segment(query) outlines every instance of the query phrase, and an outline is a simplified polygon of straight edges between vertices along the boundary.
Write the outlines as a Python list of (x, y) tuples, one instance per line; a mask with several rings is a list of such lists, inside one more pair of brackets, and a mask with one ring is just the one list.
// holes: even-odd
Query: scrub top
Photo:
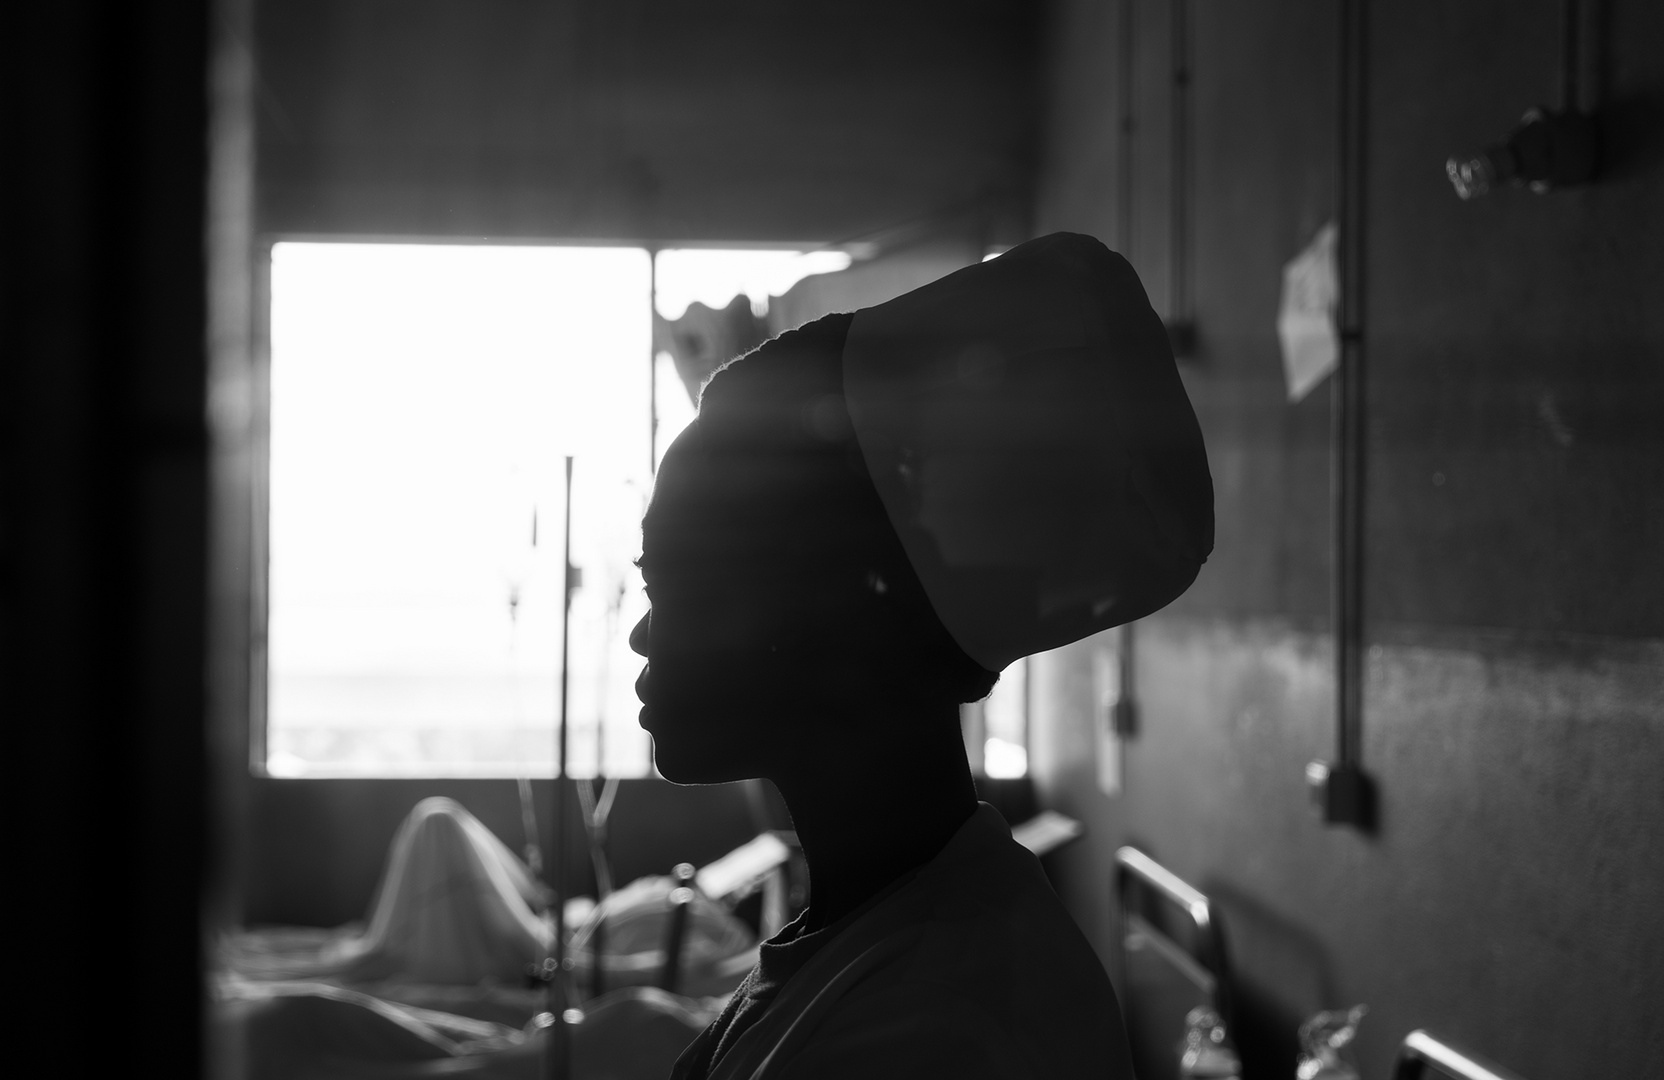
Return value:
[[(1110, 982), (1094, 952), (1046, 880), (1037, 858), (1014, 841), (999, 811), (983, 802), (936, 857), (841, 926), (786, 978), (758, 1017), (741, 1032), (724, 1040), (720, 1021), (688, 1047), (672, 1076), (708, 1077), (712, 1080), (809, 1080), (852, 1077), (864, 1080), (927, 1076), (966, 1078), (1132, 1078), (1126, 1038)], [(716, 1053), (707, 1073), (700, 1069)]]

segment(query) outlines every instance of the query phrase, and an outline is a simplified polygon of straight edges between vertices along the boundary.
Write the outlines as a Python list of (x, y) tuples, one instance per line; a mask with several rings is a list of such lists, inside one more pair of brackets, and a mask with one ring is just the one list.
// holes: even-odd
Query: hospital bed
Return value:
[(1114, 887), (1119, 923), (1117, 950), (1122, 980), (1122, 1006), (1137, 1075), (1144, 1080), (1162, 1080), (1180, 1074), (1174, 1046), (1186, 1029), (1186, 1017), (1199, 1007), (1213, 1010), (1229, 1034), (1235, 1023), (1223, 933), (1213, 904), (1206, 895), (1134, 846), (1123, 846), (1115, 852)]
[(546, 1051), (552, 1038), (567, 1043), (572, 1076), (588, 1080), (659, 1080), (756, 961), (755, 937), (730, 912), (750, 896), (761, 898), (757, 930), (771, 934), (787, 917), (789, 878), (798, 860), (790, 834), (765, 833), (700, 869), (681, 865), (670, 878), (643, 878), (595, 903), (567, 940), (567, 976), (555, 982), (549, 962), (530, 968), (522, 981), (432, 982), (407, 974), (385, 975), (331, 967), (330, 958), (362, 931), (357, 925), (332, 931), (298, 928), (246, 932), (225, 944), (213, 982), (216, 992), (215, 1022), (226, 1044), (241, 1050), (250, 1080), (361, 1075), (368, 1069), (384, 1080), (406, 1080), (438, 1074), (496, 1080), (547, 1075)]
[[(1122, 846), (1115, 854), (1114, 887), (1120, 922), (1118, 953), (1124, 982), (1122, 1004), (1133, 1049), (1136, 1074), (1143, 1080), (1179, 1076), (1178, 1055), (1175, 1051), (1186, 1011), (1197, 1006), (1209, 1007), (1222, 1019), (1226, 1033), (1235, 1031), (1239, 1016), (1233, 1009), (1225, 936), (1214, 903), (1203, 893), (1136, 847)], [(1524, 1080), (1519, 1075), (1419, 1029), (1406, 1034), (1397, 1053), (1392, 1080), (1431, 1080), (1430, 1073), (1452, 1080)]]
[[(250, 1080), (294, 1080), (299, 1076), (352, 1075), (371, 1067), (382, 1080), (408, 1080), (437, 1073), (494, 1080), (544, 1075), (550, 1040), (567, 1040), (574, 1078), (595, 1080), (660, 1077), (756, 961), (755, 940), (772, 936), (795, 914), (803, 884), (801, 855), (790, 832), (767, 831), (699, 869), (682, 863), (669, 878), (641, 879), (590, 906), (567, 941), (567, 976), (557, 981), (553, 959), (529, 969), (526, 983), (436, 984), (408, 978), (377, 982), (284, 964), (293, 957), (324, 954), (357, 932), (353, 929), (256, 931), (244, 936), (242, 957), (225, 955), (216, 978), (219, 1023), (247, 1050)], [(1014, 839), (1039, 855), (1080, 837), (1080, 823), (1045, 812), (1015, 827)], [(708, 927), (714, 907), (751, 912), (752, 944), (714, 953)]]

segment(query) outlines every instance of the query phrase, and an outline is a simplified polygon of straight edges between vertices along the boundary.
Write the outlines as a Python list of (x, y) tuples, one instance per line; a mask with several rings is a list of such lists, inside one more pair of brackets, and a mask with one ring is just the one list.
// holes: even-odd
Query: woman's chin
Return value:
[(674, 739), (666, 739), (655, 732), (652, 736), (655, 768), (664, 779), (676, 785), (705, 785), (726, 783), (750, 778), (756, 774), (740, 767), (732, 756), (710, 753), (710, 747), (695, 748), (677, 747)]

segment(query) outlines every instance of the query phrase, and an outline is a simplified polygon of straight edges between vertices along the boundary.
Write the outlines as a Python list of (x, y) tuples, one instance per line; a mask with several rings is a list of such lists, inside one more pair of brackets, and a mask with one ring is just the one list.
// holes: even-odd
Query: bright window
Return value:
[[(662, 450), (693, 415), (692, 403), (665, 355), (650, 362), (653, 280), (647, 251), (627, 248), (317, 243), (279, 243), (272, 250), (266, 767), (274, 775), (552, 776), (560, 682), (565, 456), (572, 455), (572, 559), (582, 578), (572, 597), (567, 771), (572, 775), (640, 776), (651, 771), (649, 741), (639, 727), (633, 685), (641, 660), (628, 650), (627, 635), (646, 607), (633, 559), (651, 479), (650, 445)], [(673, 319), (695, 298), (717, 308), (744, 292), (758, 311), (802, 276), (847, 264), (842, 254), (696, 250), (658, 253), (658, 308)]]
[(268, 768), (283, 775), (551, 775), (559, 696), (565, 455), (575, 457), (572, 503), (573, 560), (584, 576), (573, 597), (569, 742), (572, 773), (594, 773), (601, 752), (610, 776), (647, 772), (647, 738), (636, 726), (632, 683), (640, 664), (626, 648), (627, 631), (645, 605), (631, 564), (648, 487), (649, 267), (646, 251), (625, 248), (485, 247), (282, 243), (272, 254)]

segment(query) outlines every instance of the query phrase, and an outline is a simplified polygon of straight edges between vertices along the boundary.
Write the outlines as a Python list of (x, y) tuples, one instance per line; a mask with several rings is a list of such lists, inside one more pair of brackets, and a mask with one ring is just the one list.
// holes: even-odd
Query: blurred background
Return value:
[[(564, 799), (572, 889), (595, 888), (574, 783), (616, 780), (610, 851), (616, 881), (712, 860), (761, 830), (789, 827), (763, 788), (676, 789), (655, 777), (631, 690), (638, 663), (622, 640), (644, 607), (632, 558), (653, 469), (714, 365), (808, 318), (869, 305), (1055, 229), (1091, 233), (1132, 261), (1165, 322), (1206, 438), (1216, 487), (1218, 546), (1193, 589), (1160, 615), (1014, 666), (964, 724), (980, 787), (1012, 822), (1053, 809), (1085, 829), (1044, 859), (1056, 888), (1112, 973), (1153, 1077), (1179, 1038), (1142, 973), (1118, 849), (1132, 845), (1205, 894), (1226, 934), (1218, 969), (1246, 1077), (1292, 1075), (1302, 1018), (1366, 1002), (1353, 1052), (1363, 1076), (1386, 1077), (1407, 1031), (1427, 1027), (1533, 1078), (1651, 1074), (1664, 1058), (1664, 798), (1664, 213), (1664, 10), (1646, 0), (1367, 4), (1364, 0), (987, 0), (765, 4), (744, 0), (204, 0), (128, 5), (12, 3), (0, 17), (3, 90), (0, 714), (11, 740), (15, 976), (30, 1000), (30, 1039), (91, 1070), (162, 1048), (174, 1073), (216, 1076), (203, 979), (218, 934), (255, 925), (330, 927), (364, 916), (395, 827), (420, 798), (452, 796), (517, 850), (525, 837), (519, 780), (543, 819)], [(554, 749), (563, 672), (568, 680), (566, 781)]]

